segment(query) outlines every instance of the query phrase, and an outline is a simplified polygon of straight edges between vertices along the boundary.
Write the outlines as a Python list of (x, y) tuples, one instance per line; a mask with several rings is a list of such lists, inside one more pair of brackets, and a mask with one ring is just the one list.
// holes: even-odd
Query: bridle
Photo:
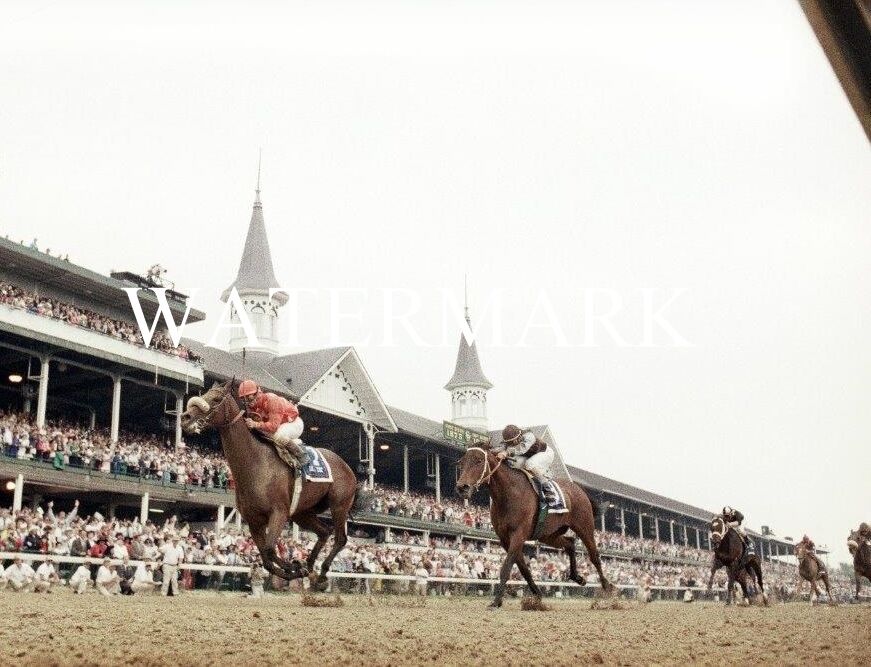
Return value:
[(468, 453), (472, 451), (478, 451), (482, 453), (484, 460), (480, 477), (474, 485), (475, 492), (480, 488), (480, 486), (488, 484), (493, 475), (501, 465), (504, 459), (499, 459), (496, 465), (491, 467), (489, 460), (489, 452), (481, 447), (468, 447), (466, 451)]
[[(238, 412), (230, 421), (220, 424), (214, 423), (213, 418), (216, 411), (227, 401), (230, 396), (230, 389), (227, 389), (222, 398), (213, 405), (209, 406), (208, 410), (204, 411), (202, 415), (195, 419), (191, 427), (196, 433), (200, 433), (205, 426), (210, 426), (216, 429), (233, 425), (239, 421), (245, 414), (245, 410), (237, 406)], [(208, 406), (208, 403), (200, 397), (198, 397), (200, 401)]]
[[(728, 531), (729, 527), (724, 518), (717, 516), (715, 519), (711, 521), (710, 528), (710, 534), (711, 538), (715, 537), (718, 544), (723, 540)], [(719, 523), (722, 527), (722, 529), (718, 531), (713, 529), (714, 523)], [(711, 543), (713, 544), (713, 539), (711, 539)]]

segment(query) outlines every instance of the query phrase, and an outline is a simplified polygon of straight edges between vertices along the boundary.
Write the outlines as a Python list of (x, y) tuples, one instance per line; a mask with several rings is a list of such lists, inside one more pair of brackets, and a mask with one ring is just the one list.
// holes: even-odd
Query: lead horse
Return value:
[[(288, 580), (303, 577), (309, 572), (313, 587), (319, 590), (326, 589), (326, 575), (333, 560), (347, 542), (346, 522), (352, 510), (359, 509), (364, 500), (353, 472), (339, 456), (330, 450), (318, 449), (332, 468), (333, 482), (309, 482), (303, 478), (295, 511), (290, 515), (295, 478), (293, 471), (280, 459), (273, 446), (256, 438), (245, 424), (244, 411), (236, 399), (236, 383), (232, 380), (222, 384), (216, 383), (201, 396), (191, 397), (181, 418), (182, 428), (188, 433), (198, 433), (208, 426), (217, 430), (234, 479), (237, 509), (248, 525), (265, 567), (272, 574)], [(305, 570), (295, 561), (289, 561), (277, 555), (276, 544), (288, 520), (316, 534), (317, 540), (308, 557)], [(316, 559), (332, 531), (317, 516), (328, 508), (333, 522), (334, 545), (321, 565), (320, 577), (313, 570)]]
[[(515, 563), (535, 597), (541, 598), (541, 591), (534, 581), (523, 551), (524, 543), (532, 537), (538, 513), (539, 500), (537, 494), (523, 472), (504, 466), (487, 444), (469, 447), (458, 463), (460, 472), (456, 486), (457, 494), (467, 499), (482, 486), (488, 487), (491, 498), (491, 524), (507, 554), (500, 570), (500, 579), (490, 608), (502, 607), (505, 586)], [(576, 538), (567, 536), (566, 532), (570, 529), (581, 539), (598, 574), (603, 591), (612, 594), (614, 587), (603, 574), (597, 546), (594, 538), (595, 514), (593, 502), (580, 486), (569, 480), (559, 480), (569, 511), (565, 513), (548, 515), (538, 538), (539, 542), (565, 551), (569, 559), (570, 570), (569, 578), (582, 586), (587, 582), (577, 571)]]
[(764, 590), (761, 566), (756, 554), (750, 554), (745, 557), (743, 541), (735, 529), (728, 525), (724, 518), (718, 515), (713, 518), (709, 525), (710, 542), (714, 552), (714, 557), (711, 569), (711, 576), (708, 586), (710, 591), (715, 571), (721, 567), (726, 566), (728, 576), (726, 598), (726, 605), (732, 604), (734, 584), (736, 581), (740, 585), (745, 599), (749, 602), (751, 598), (748, 588), (747, 574), (754, 575), (764, 604), (768, 606), (768, 597)]

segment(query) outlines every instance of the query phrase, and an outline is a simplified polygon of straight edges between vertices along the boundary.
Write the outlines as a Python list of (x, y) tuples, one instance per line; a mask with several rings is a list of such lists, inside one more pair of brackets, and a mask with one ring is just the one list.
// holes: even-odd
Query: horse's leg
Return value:
[(318, 590), (325, 590), (327, 586), (327, 574), (334, 559), (347, 543), (347, 525), (348, 509), (333, 507), (331, 510), (331, 517), (334, 524), (333, 534), (334, 538), (334, 542), (330, 551), (323, 561), (321, 567), (321, 572), (316, 582), (312, 582)]
[(525, 556), (523, 553), (521, 544), (521, 549), (516, 561), (519, 570), (526, 581), (532, 594), (539, 599), (541, 598), (541, 591), (534, 581)]
[(279, 556), (275, 547), (276, 543), (288, 521), (288, 508), (280, 506), (273, 508), (267, 523), (265, 532), (267, 555), (264, 555), (264, 559), (268, 558), (273, 563), (284, 570), (289, 575), (290, 579), (299, 578), (301, 575), (299, 562), (290, 561)]
[(755, 574), (755, 578), (759, 588), (762, 597), (763, 603), (766, 607), (769, 604), (768, 597), (765, 591), (763, 581), (761, 563), (757, 560), (754, 559), (751, 563), (752, 573)]
[(748, 604), (751, 604), (751, 598), (748, 587), (747, 582), (747, 575), (746, 571), (742, 569), (735, 574), (735, 578), (740, 586), (744, 597)]
[(612, 594), (616, 588), (608, 580), (603, 571), (600, 557), (597, 546), (595, 542), (594, 529), (591, 524), (586, 531), (583, 526), (573, 526), (573, 530), (583, 543), (587, 551), (590, 560), (593, 564), (598, 574), (601, 587), (604, 593)]
[(313, 571), (315, 562), (321, 550), (328, 539), (330, 534), (329, 528), (312, 512), (307, 512), (293, 517), (294, 522), (302, 529), (308, 530), (316, 534), (317, 538), (316, 542), (310, 552), (306, 562), (307, 567), (310, 572)]
[(731, 566), (727, 566), (727, 586), (726, 601), (725, 603), (727, 606), (732, 604), (734, 597), (734, 590), (735, 578)]
[(270, 553), (274, 553), (274, 542), (270, 543), (270, 539), (268, 535), (267, 527), (269, 520), (265, 515), (255, 515), (248, 519), (249, 530), (260, 554), (263, 567), (272, 574), (286, 580), (290, 581), (293, 577), (281, 567), (274, 563)]
[(550, 536), (539, 541), (555, 548), (564, 550), (568, 556), (570, 568), (569, 575), (569, 579), (577, 583), (583, 587), (586, 583), (585, 578), (577, 572), (576, 539), (563, 535), (557, 536)]
[(496, 585), (494, 598), (490, 605), (490, 608), (498, 608), (502, 606), (505, 587), (518, 554), (522, 556), (522, 550), (524, 542), (523, 535), (520, 531), (515, 531), (510, 537), (506, 551), (506, 557), (500, 569), (500, 583)]

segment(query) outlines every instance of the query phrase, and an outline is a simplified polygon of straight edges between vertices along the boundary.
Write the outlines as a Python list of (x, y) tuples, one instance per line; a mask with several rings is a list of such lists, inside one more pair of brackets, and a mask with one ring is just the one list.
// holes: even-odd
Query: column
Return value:
[(670, 520), (670, 541), (673, 546), (675, 542), (674, 537), (674, 520)]
[(112, 406), (111, 419), (110, 438), (113, 445), (117, 443), (119, 430), (120, 418), (121, 383), (121, 376), (112, 376), (113, 383)]
[(683, 544), (684, 546), (688, 546), (688, 536), (687, 527), (684, 523), (683, 528), (683, 539), (684, 537)]
[(45, 424), (46, 411), (50, 361), (49, 357), (45, 356), (40, 358), (40, 374), (38, 390), (38, 397), (36, 417), (36, 425), (42, 428)]
[(643, 539), (644, 535), (643, 534), (643, 520), (644, 514), (640, 512), (638, 513), (639, 531), (639, 537)]
[(385, 543), (391, 543), (392, 539), (392, 533), (391, 529), (388, 525), (384, 530), (384, 537)]
[(144, 525), (147, 522), (149, 513), (149, 503), (150, 497), (148, 492), (144, 492), (141, 498), (140, 513), (140, 523)]
[(435, 490), (436, 502), (440, 503), (441, 499), (440, 468), (440, 455), (435, 453)]
[(180, 394), (176, 394), (175, 417), (175, 447), (177, 448), (181, 446), (183, 437), (182, 432), (181, 416), (184, 411), (184, 399), (183, 395), (179, 393)]
[(696, 535), (696, 545), (697, 549), (701, 549), (700, 542), (700, 532), (698, 528), (695, 529)]
[(375, 474), (374, 461), (374, 433), (371, 425), (367, 424), (366, 432), (367, 442), (367, 449), (369, 462), (368, 464), (367, 477), (368, 487), (370, 490), (374, 488), (374, 478)]
[(624, 537), (626, 535), (625, 518), (625, 511), (621, 506), (620, 510), (621, 528), (621, 532)]
[(403, 448), (403, 488), (405, 493), (408, 493), (409, 489), (409, 452), (408, 445), (404, 443)]
[(216, 524), (216, 532), (222, 532), (225, 524), (225, 505), (222, 504), (218, 506)]
[(93, 410), (91, 410), (90, 413), (89, 423), (89, 427), (91, 430), (95, 429), (96, 425), (96, 412)]
[(241, 514), (237, 509), (236, 513), (235, 518), (236, 527), (237, 531), (241, 531), (242, 523), (242, 519)]
[(15, 482), (15, 486), (13, 500), (13, 512), (20, 512), (22, 508), (23, 493), (24, 479), (22, 474), (17, 474)]
[(600, 518), (601, 532), (605, 532), (606, 530), (606, 516), (607, 510), (607, 506), (602, 513)]
[(660, 540), (659, 524), (659, 520), (658, 517), (654, 516), (653, 519), (654, 519), (655, 529), (655, 538), (657, 542)]

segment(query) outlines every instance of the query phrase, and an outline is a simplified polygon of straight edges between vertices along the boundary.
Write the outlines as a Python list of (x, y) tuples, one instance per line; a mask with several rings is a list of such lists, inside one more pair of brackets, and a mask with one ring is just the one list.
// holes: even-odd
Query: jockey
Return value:
[(725, 506), (722, 511), (722, 516), (728, 526), (734, 528), (744, 543), (748, 545), (748, 539), (741, 524), (743, 522), (744, 516), (740, 511), (734, 509), (729, 506)]
[(300, 437), (303, 433), (304, 425), (297, 408), (293, 403), (275, 394), (263, 392), (253, 380), (245, 380), (239, 385), (238, 396), (245, 403), (246, 413), (245, 423), (251, 429), (255, 428), (272, 440), (275, 445), (288, 451), (297, 462), (299, 470), (304, 465), (306, 457)]
[(799, 544), (799, 545), (803, 545), (809, 554), (816, 562), (821, 573), (826, 573), (826, 568), (815, 552), (815, 544), (808, 535), (805, 534)]
[(503, 459), (509, 456), (514, 460), (516, 468), (524, 468), (533, 474), (541, 483), (550, 479), (550, 468), (554, 458), (554, 452), (552, 448), (548, 448), (547, 444), (535, 437), (531, 431), (523, 431), (515, 425), (508, 425), (503, 429), (501, 443), (506, 448), (496, 456)]

